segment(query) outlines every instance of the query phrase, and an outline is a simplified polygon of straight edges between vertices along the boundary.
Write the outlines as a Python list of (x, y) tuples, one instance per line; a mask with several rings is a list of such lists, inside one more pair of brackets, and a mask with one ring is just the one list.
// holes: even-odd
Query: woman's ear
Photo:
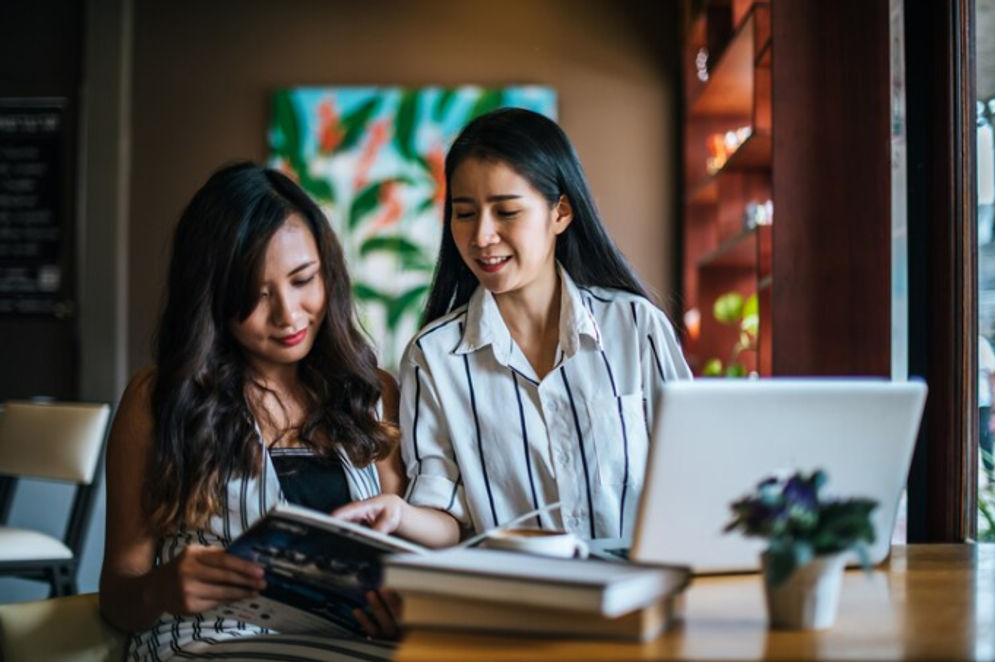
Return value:
[(561, 195), (559, 199), (552, 209), (553, 228), (556, 235), (560, 235), (565, 231), (572, 221), (573, 217), (572, 205), (566, 195)]

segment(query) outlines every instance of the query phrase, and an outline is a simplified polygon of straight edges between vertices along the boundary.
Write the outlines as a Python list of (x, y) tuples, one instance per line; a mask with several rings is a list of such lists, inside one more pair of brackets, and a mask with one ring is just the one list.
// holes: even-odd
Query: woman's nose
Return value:
[(275, 325), (281, 327), (293, 326), (297, 312), (298, 306), (292, 293), (279, 292), (272, 297), (271, 318), (271, 322)]
[(495, 224), (489, 214), (485, 213), (479, 216), (473, 240), (476, 247), (485, 247), (498, 241)]

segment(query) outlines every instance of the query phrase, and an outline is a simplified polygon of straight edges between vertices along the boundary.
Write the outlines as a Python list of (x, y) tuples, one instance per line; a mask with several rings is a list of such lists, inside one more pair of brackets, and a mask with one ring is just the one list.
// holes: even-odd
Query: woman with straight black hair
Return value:
[[(109, 622), (130, 633), (129, 660), (150, 660), (202, 656), (331, 660), (388, 658), (393, 648), (350, 634), (350, 614), (372, 628), (370, 617), (344, 605), (337, 612), (344, 627), (321, 638), (296, 636), (291, 640), (235, 619), (226, 608), (229, 603), (256, 596), (265, 585), (262, 567), (225, 552), (227, 546), (280, 499), (327, 512), (351, 500), (403, 490), (396, 431), (397, 390), (392, 378), (378, 370), (374, 353), (355, 323), (349, 281), (340, 247), (321, 211), (298, 186), (281, 173), (243, 162), (218, 170), (194, 196), (184, 211), (174, 234), (164, 312), (158, 325), (155, 367), (134, 377), (123, 397), (110, 434), (107, 459), (107, 535), (100, 589), (101, 610)], [(386, 606), (376, 594), (369, 596), (380, 633), (394, 627)]]
[(501, 109), (475, 119), (458, 136), (446, 158), (445, 228), (423, 328), (409, 344), (401, 366), (402, 449), (410, 481), (406, 501), (391, 494), (342, 507), (337, 514), (432, 544), (451, 544), (470, 531), (480, 532), (535, 510), (543, 511), (527, 522), (539, 529), (565, 529), (585, 538), (629, 537), (644, 473), (655, 399), (664, 381), (691, 377), (668, 318), (649, 301), (642, 285), (605, 231), (577, 156), (560, 126), (542, 115), (523, 109)]

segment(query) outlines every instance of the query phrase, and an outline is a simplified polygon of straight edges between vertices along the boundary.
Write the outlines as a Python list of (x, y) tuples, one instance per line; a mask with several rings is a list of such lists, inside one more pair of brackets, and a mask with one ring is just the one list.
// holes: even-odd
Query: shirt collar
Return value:
[[(479, 285), (468, 302), (465, 327), (460, 341), (454, 350), (454, 354), (465, 354), (476, 351), (490, 345), (497, 361), (504, 366), (508, 365), (513, 349), (513, 339), (501, 315), (492, 292)], [(600, 329), (589, 308), (585, 306), (583, 294), (563, 267), (557, 263), (561, 287), (561, 301), (559, 343), (565, 359), (571, 357), (581, 348), (581, 336), (588, 336), (600, 350), (602, 345)]]

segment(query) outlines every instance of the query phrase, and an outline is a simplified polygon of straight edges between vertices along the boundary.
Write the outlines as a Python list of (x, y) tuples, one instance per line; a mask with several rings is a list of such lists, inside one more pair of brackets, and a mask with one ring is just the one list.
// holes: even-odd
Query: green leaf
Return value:
[(429, 288), (429, 284), (423, 284), (415, 287), (397, 297), (388, 305), (387, 316), (387, 326), (391, 331), (395, 330), (398, 324), (406, 312), (410, 310), (420, 310), (427, 295)]
[(395, 255), (399, 260), (400, 270), (408, 272), (412, 271), (416, 272), (431, 273), (435, 270), (435, 262), (425, 254), (420, 246), (403, 237), (396, 236), (375, 236), (364, 241), (359, 250), (360, 255), (365, 257), (371, 253), (381, 251), (388, 252)]
[(366, 256), (373, 252), (384, 251), (401, 256), (408, 255), (412, 255), (421, 256), (421, 251), (420, 247), (404, 237), (396, 236), (375, 236), (363, 242), (359, 250), (361, 256)]
[(289, 90), (280, 90), (273, 94), (272, 101), (273, 122), (276, 134), (271, 145), (274, 152), (286, 158), (290, 161), (295, 170), (299, 170), (303, 161), (298, 116)]
[(395, 119), (395, 126), (394, 137), (399, 152), (408, 160), (415, 160), (416, 154), (414, 143), (415, 131), (415, 123), (417, 111), (418, 93), (414, 91), (406, 91), (403, 95)]
[(334, 203), (335, 199), (335, 195), (334, 190), (328, 181), (312, 178), (306, 174), (306, 171), (298, 171), (300, 186), (313, 198), (320, 202)]
[(374, 302), (390, 305), (392, 301), (392, 297), (381, 292), (362, 282), (354, 282), (352, 288), (355, 298), (361, 301)]
[(814, 558), (815, 554), (811, 544), (801, 541), (797, 541), (790, 547), (794, 558), (794, 565), (796, 568), (804, 565), (810, 562)]
[(348, 226), (351, 229), (355, 229), (364, 217), (375, 209), (380, 204), (380, 193), (382, 188), (383, 182), (375, 182), (365, 187), (353, 200), (350, 208)]
[(743, 298), (738, 292), (728, 292), (718, 297), (713, 306), (713, 315), (718, 322), (729, 325), (737, 325), (742, 316), (743, 308)]
[(375, 97), (341, 119), (341, 125), (344, 130), (344, 135), (342, 140), (335, 151), (340, 151), (352, 148), (359, 140), (363, 133), (366, 129), (370, 119), (377, 111), (381, 101), (381, 97)]
[(742, 314), (744, 318), (751, 315), (755, 316), (758, 315), (759, 311), (758, 297), (756, 293), (752, 293), (744, 302), (743, 307)]
[(503, 105), (503, 92), (500, 90), (484, 90), (478, 98), (469, 115), (467, 120), (471, 120), (481, 115), (499, 108)]
[(438, 98), (433, 111), (433, 118), (435, 122), (442, 122), (457, 96), (456, 90), (451, 89), (447, 89)]
[(428, 161), (424, 156), (420, 154), (413, 155), (412, 161), (418, 164), (422, 168), (424, 172), (430, 175), (432, 171), (431, 166)]
[(712, 377), (718, 377), (722, 375), (723, 371), (722, 361), (717, 358), (711, 358), (706, 363), (702, 371), (703, 376)]
[(824, 487), (828, 480), (826, 473), (820, 469), (816, 469), (811, 476), (811, 482), (816, 493), (817, 493)]
[(732, 363), (727, 366), (725, 372), (725, 376), (731, 378), (736, 378), (745, 377), (746, 373), (745, 367), (741, 363), (735, 362), (737, 363)]
[(757, 294), (753, 293), (745, 301), (742, 312), (742, 318), (740, 322), (740, 328), (742, 332), (747, 334), (753, 338), (757, 337), (759, 326), (759, 311)]
[(419, 215), (433, 209), (435, 206), (435, 202), (434, 198), (426, 198), (417, 207), (415, 213)]

